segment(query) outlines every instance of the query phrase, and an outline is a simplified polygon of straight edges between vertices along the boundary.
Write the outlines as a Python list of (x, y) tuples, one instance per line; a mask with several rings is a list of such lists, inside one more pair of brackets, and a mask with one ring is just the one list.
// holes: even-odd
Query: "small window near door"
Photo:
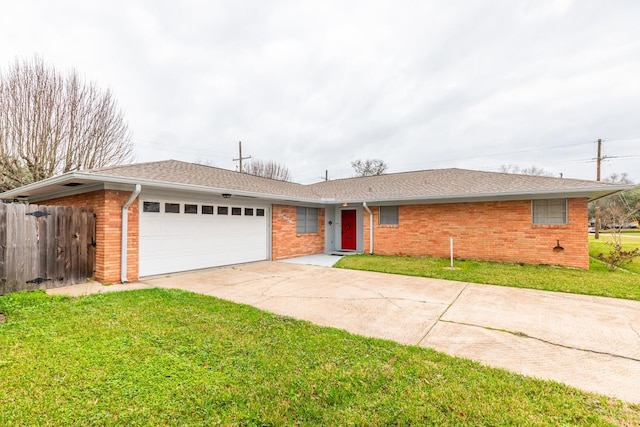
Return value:
[(379, 222), (380, 225), (399, 225), (399, 219), (398, 206), (382, 206), (378, 209), (380, 209)]
[(257, 208), (259, 209), (256, 209), (256, 216), (260, 217), (264, 217), (265, 215), (265, 210), (261, 208)]
[(178, 203), (165, 203), (165, 213), (180, 213), (180, 204)]
[(297, 207), (296, 214), (296, 233), (301, 234), (318, 233), (318, 208)]
[(544, 199), (540, 200), (532, 200), (532, 223), (538, 225), (567, 224), (567, 199)]
[(214, 207), (210, 205), (202, 205), (201, 211), (203, 215), (213, 215), (214, 213)]
[(184, 213), (187, 214), (197, 214), (198, 212), (198, 205), (194, 204), (185, 204)]
[(228, 207), (224, 206), (218, 206), (217, 210), (217, 214), (220, 215), (228, 215)]
[(242, 208), (236, 207), (232, 207), (232, 215), (235, 216), (240, 216), (242, 213)]
[(252, 208), (245, 208), (244, 213), (245, 216), (253, 216), (254, 214), (254, 209)]
[(154, 202), (146, 201), (144, 202), (143, 203), (143, 212), (155, 213), (159, 213), (160, 211), (160, 203), (158, 202)]

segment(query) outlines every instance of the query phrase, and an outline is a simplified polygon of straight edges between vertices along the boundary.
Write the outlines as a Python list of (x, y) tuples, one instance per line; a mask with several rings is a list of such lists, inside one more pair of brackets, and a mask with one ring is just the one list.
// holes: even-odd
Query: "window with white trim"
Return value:
[(542, 199), (540, 200), (532, 200), (532, 223), (536, 225), (543, 225), (564, 224), (568, 224), (567, 215), (567, 199)]
[(143, 212), (158, 213), (160, 212), (160, 204), (159, 202), (149, 201), (144, 201), (143, 204)]
[(165, 208), (165, 213), (180, 213), (180, 204), (178, 203), (166, 203), (164, 204)]
[(379, 221), (380, 225), (399, 225), (399, 211), (398, 206), (382, 206), (378, 209), (380, 210)]
[(302, 207), (297, 207), (296, 212), (296, 233), (299, 234), (318, 233), (318, 208)]

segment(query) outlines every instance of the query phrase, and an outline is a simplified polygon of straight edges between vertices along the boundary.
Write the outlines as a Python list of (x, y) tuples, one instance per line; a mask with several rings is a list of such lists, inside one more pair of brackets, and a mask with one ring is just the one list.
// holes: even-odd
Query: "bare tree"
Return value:
[[(639, 187), (609, 196), (601, 200), (599, 204), (601, 222), (609, 231), (612, 241), (607, 244), (611, 247), (609, 253), (601, 253), (597, 256), (606, 263), (611, 270), (622, 267), (640, 256), (640, 248), (630, 249), (624, 248), (622, 230), (627, 227), (638, 226), (640, 214), (640, 186)], [(602, 181), (613, 183), (624, 184), (632, 184), (633, 182), (626, 173), (619, 174), (613, 173)]]
[(0, 73), (0, 165), (2, 169), (0, 183), (5, 190), (73, 170), (94, 168), (124, 163), (132, 160), (133, 147), (128, 126), (110, 90), (102, 91), (93, 82), (85, 83), (74, 69), (64, 74), (35, 56), (32, 60), (16, 61), (8, 70)]
[[(637, 223), (640, 210), (640, 186), (633, 189), (624, 191), (611, 196), (607, 197), (600, 201), (601, 217), (601, 222), (608, 227), (612, 229), (612, 234), (625, 226)], [(618, 184), (633, 184), (633, 181), (629, 178), (627, 173), (613, 173), (602, 181), (606, 182)]]
[(545, 176), (550, 177), (554, 175), (547, 171), (542, 168), (535, 166), (528, 167), (526, 168), (522, 168), (516, 165), (510, 164), (508, 165), (501, 165), (500, 171), (504, 173), (519, 174), (537, 176)]
[(356, 176), (360, 177), (381, 175), (387, 170), (389, 166), (382, 160), (378, 159), (367, 159), (363, 161), (361, 159), (351, 162), (351, 165), (354, 169)]
[(292, 179), (290, 171), (284, 166), (274, 161), (263, 161), (258, 159), (254, 159), (249, 163), (243, 164), (243, 172), (249, 174), (277, 180), (286, 181), (290, 182)]

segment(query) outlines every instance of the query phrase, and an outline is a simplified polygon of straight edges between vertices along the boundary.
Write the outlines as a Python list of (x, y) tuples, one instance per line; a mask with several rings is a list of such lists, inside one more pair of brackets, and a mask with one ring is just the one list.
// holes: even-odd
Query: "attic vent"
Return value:
[(71, 187), (75, 187), (83, 185), (82, 183), (73, 182), (69, 182), (71, 183), (63, 184), (63, 186)]

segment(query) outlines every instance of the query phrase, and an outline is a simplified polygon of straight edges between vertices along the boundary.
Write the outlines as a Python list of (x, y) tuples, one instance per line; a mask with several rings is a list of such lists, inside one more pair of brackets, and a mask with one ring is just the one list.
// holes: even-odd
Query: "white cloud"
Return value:
[(479, 2), (392, 1), (318, 2), (139, 1), (55, 2), (25, 0), (8, 4), (0, 17), (0, 37), (11, 42), (0, 45), (0, 57), (7, 65), (17, 56), (28, 57), (38, 52), (60, 68), (75, 67), (88, 78), (113, 89), (131, 124), (141, 161), (171, 158), (206, 161), (232, 169), (238, 140), (242, 140), (246, 154), (287, 164), (296, 179), (305, 182), (319, 179), (327, 168), (332, 177), (351, 175), (350, 161), (359, 158), (384, 158), (394, 171), (440, 167), (497, 168), (502, 163), (538, 165), (566, 175), (592, 179), (596, 138), (604, 138), (609, 155), (623, 156), (606, 164), (613, 171), (627, 173), (640, 182), (640, 148), (640, 122), (633, 116), (640, 108), (640, 25), (640, 4), (634, 1), (513, 1)]

